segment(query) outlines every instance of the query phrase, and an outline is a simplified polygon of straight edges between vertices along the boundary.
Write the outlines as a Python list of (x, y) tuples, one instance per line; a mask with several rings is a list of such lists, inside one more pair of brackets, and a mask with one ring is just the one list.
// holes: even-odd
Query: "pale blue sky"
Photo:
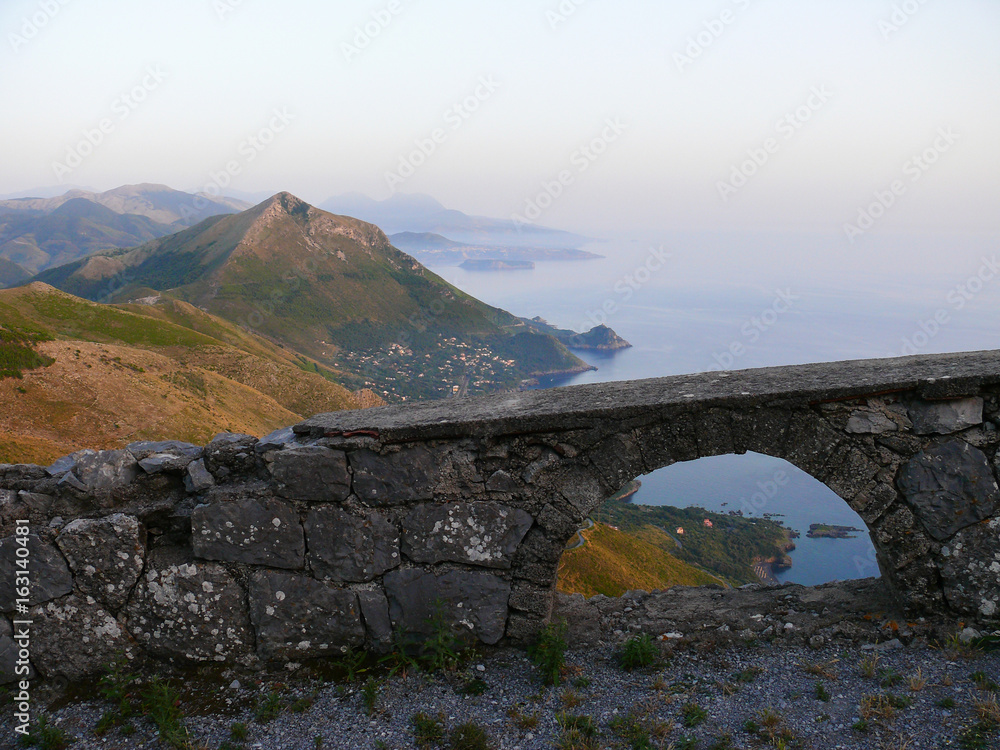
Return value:
[[(386, 174), (438, 127), (443, 141), (398, 189), (426, 193), (467, 212), (510, 217), (566, 169), (572, 177), (539, 222), (593, 233), (628, 228), (656, 231), (754, 230), (815, 232), (844, 240), (843, 225), (897, 179), (906, 190), (869, 233), (975, 232), (993, 240), (1000, 232), (1000, 4), (994, 0), (896, 0), (915, 12), (897, 32), (890, 33), (894, 2), (878, 0), (583, 0), (401, 0), (387, 27), (349, 62), (343, 50), (361, 26), (397, 3), (300, 0), (5, 0), (0, 4), (1, 194), (57, 182), (53, 165), (106, 117), (111, 125), (101, 144), (64, 180), (101, 189), (137, 182), (161, 182), (186, 190), (204, 185), (231, 160), (241, 167), (232, 187), (246, 191), (290, 190), (315, 203), (348, 190), (389, 196)], [(777, 147), (757, 173), (724, 201), (718, 184), (772, 136)], [(125, 119), (118, 96), (141, 83), (149, 67), (159, 66), (165, 77)], [(240, 145), (272, 120), (274, 109), (285, 109), (294, 118), (259, 154)], [(483, 76), (500, 84), (466, 120), (447, 112), (475, 91)], [(609, 117), (626, 126), (594, 161), (573, 156), (578, 148), (605, 133)], [(788, 137), (777, 121), (808, 103), (813, 89), (826, 90), (808, 121)], [(915, 182), (906, 162), (935, 144), (937, 161)], [(701, 31), (711, 42), (690, 65), (676, 58)], [(960, 136), (942, 152), (941, 128)], [(32, 15), (47, 21), (31, 39)], [(560, 6), (576, 11), (554, 26)]]

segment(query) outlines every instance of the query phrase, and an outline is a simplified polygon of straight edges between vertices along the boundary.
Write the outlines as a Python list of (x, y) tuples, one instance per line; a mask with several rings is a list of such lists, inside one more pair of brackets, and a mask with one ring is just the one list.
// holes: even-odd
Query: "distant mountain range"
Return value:
[(0, 257), (19, 266), (28, 273), (36, 273), (45, 269), (73, 261), (97, 251), (117, 247), (129, 247), (173, 233), (176, 229), (141, 215), (123, 215), (84, 198), (76, 198), (62, 203), (48, 214), (32, 215), (22, 212), (0, 216)]
[[(55, 197), (29, 197), (0, 201), (0, 260), (7, 262), (0, 266), (0, 287), (18, 283), (17, 277), (26, 273), (30, 276), (43, 270), (70, 262), (102, 250), (131, 247), (173, 233), (218, 214), (232, 214), (250, 206), (231, 198), (215, 198), (184, 193), (161, 185), (124, 186), (101, 194), (75, 189)], [(21, 269), (9, 269), (9, 264), (15, 264)]]
[[(157, 184), (139, 184), (99, 193), (83, 189), (41, 188), (0, 200), (0, 288), (14, 285), (38, 273), (104, 250), (133, 247), (186, 229), (215, 216), (238, 213), (254, 206), (241, 198), (256, 198), (261, 194), (239, 193), (239, 197), (188, 193)], [(358, 218), (393, 234), (392, 243), (428, 266), (459, 265), (465, 260), (540, 261), (592, 259), (602, 257), (578, 248), (591, 240), (573, 233), (532, 225), (518, 225), (514, 221), (475, 216), (447, 208), (427, 195), (396, 194), (381, 202), (356, 192), (329, 199), (321, 207), (332, 213)]]
[(466, 295), (393, 246), (381, 229), (367, 222), (322, 211), (289, 194), (282, 193), (240, 214), (211, 217), (194, 227), (127, 250), (104, 251), (40, 274), (36, 279), (80, 297), (120, 301), (155, 296), (162, 292), (267, 338), (333, 370), (357, 375), (340, 381), (351, 388), (374, 386), (388, 400), (441, 397), (445, 394), (487, 392), (517, 387), (521, 381), (545, 374), (582, 371), (590, 368), (549, 333)]
[(31, 278), (31, 273), (19, 265), (0, 256), (0, 289), (12, 286), (16, 286), (25, 282)]
[(385, 200), (378, 201), (359, 193), (349, 193), (326, 200), (319, 207), (332, 213), (353, 216), (377, 225), (388, 234), (407, 233), (432, 233), (444, 236), (453, 241), (472, 246), (493, 245), (507, 247), (558, 248), (577, 248), (592, 240), (576, 234), (535, 225), (518, 225), (515, 221), (478, 216), (471, 216), (460, 211), (448, 209), (435, 199), (427, 195), (397, 193)]
[(209, 217), (220, 214), (235, 213), (250, 208), (251, 204), (232, 198), (182, 192), (160, 184), (139, 184), (123, 186), (100, 194), (79, 190), (71, 190), (60, 195), (46, 198), (35, 198), (29, 197), (0, 201), (0, 212), (13, 211), (39, 215), (50, 213), (65, 203), (78, 198), (83, 198), (120, 214), (142, 215), (162, 224), (182, 226), (191, 226)]
[(44, 186), (2, 195), (0, 195), (0, 201), (10, 200), (24, 198), (48, 198), (60, 196), (71, 190), (77, 190), (94, 193), (98, 191), (82, 186), (69, 184)]

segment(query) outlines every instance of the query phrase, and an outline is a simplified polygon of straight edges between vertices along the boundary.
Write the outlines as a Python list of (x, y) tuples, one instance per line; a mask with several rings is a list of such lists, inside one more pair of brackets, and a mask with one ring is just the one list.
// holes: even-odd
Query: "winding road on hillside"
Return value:
[(576, 532), (576, 536), (573, 542), (565, 548), (564, 552), (576, 549), (585, 545), (586, 540), (582, 532), (594, 528), (594, 522), (588, 518), (585, 522), (585, 526), (581, 528)]

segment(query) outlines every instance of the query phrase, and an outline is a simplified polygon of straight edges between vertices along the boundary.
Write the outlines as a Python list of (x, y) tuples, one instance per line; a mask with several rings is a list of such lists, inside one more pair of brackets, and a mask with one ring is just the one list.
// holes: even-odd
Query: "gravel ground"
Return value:
[[(558, 596), (555, 617), (569, 624), (567, 664), (560, 687), (545, 687), (525, 651), (509, 647), (482, 650), (455, 672), (395, 674), (376, 664), (349, 682), (345, 670), (328, 664), (290, 665), (284, 672), (201, 670), (173, 676), (180, 689), (179, 715), (194, 748), (232, 750), (401, 749), (417, 747), (413, 718), (418, 712), (441, 718), (446, 737), (433, 747), (458, 750), (558, 748), (565, 750), (604, 748), (724, 750), (728, 748), (884, 748), (891, 750), (958, 747), (1000, 750), (1000, 651), (978, 651), (962, 645), (959, 632), (968, 639), (991, 635), (943, 618), (929, 617), (908, 621), (879, 580), (869, 579), (809, 587), (678, 588), (655, 592), (630, 592), (619, 598)], [(72, 749), (167, 748), (148, 716), (132, 718), (130, 735), (118, 727), (99, 735), (94, 730), (112, 704), (100, 699), (97, 684), (65, 687), (40, 683), (34, 687), (34, 707), (46, 707), (55, 725), (74, 739)], [(626, 671), (619, 663), (622, 643), (642, 632), (649, 635), (657, 665)], [(451, 746), (446, 734), (465, 722), (474, 722), (490, 736), (488, 745)], [(0, 705), (0, 747), (14, 747), (11, 704)], [(981, 712), (994, 720), (975, 743), (968, 731), (982, 720)], [(585, 728), (592, 721), (594, 734), (566, 732), (567, 727)], [(275, 710), (270, 718), (260, 714), (269, 697)], [(233, 737), (233, 724), (245, 724), (245, 736)], [(634, 728), (631, 738), (621, 737), (627, 722)]]
[[(650, 737), (652, 747), (746, 748), (783, 746), (809, 748), (925, 748), (960, 747), (959, 738), (977, 720), (974, 703), (997, 697), (988, 681), (1000, 682), (1000, 653), (961, 654), (923, 646), (905, 647), (896, 642), (876, 649), (859, 645), (818, 649), (757, 644), (715, 647), (677, 642), (659, 645), (663, 661), (654, 668), (625, 671), (619, 664), (618, 649), (609, 647), (568, 653), (568, 667), (561, 687), (541, 687), (537, 670), (520, 650), (500, 649), (481, 654), (455, 674), (396, 676), (380, 684), (373, 715), (365, 709), (362, 675), (353, 683), (325, 681), (299, 673), (282, 682), (245, 680), (240, 688), (207, 680), (183, 700), (184, 721), (197, 748), (235, 747), (313, 750), (317, 748), (415, 748), (412, 716), (418, 712), (443, 716), (446, 730), (471, 720), (486, 729), (495, 748), (586, 747), (558, 743), (563, 734), (558, 715), (591, 716), (599, 732), (590, 747), (630, 747), (612, 729), (615, 719), (633, 714)], [(118, 728), (98, 737), (93, 729), (110, 704), (77, 698), (57, 701), (52, 716), (56, 724), (75, 739), (72, 748), (165, 748), (148, 718), (134, 720), (135, 733), (125, 737)], [(892, 717), (870, 717), (865, 731), (854, 728), (862, 718), (860, 706), (864, 698), (888, 692), (900, 699)], [(282, 695), (279, 716), (266, 722), (255, 719), (254, 710), (272, 691)], [(486, 684), (482, 695), (463, 694), (463, 688), (478, 677)], [(247, 738), (235, 742), (229, 734), (237, 721), (247, 724)], [(9, 715), (0, 726), (6, 746), (13, 746)], [(1000, 748), (999, 730), (975, 747)], [(859, 664), (874, 660), (875, 676), (864, 677)], [(748, 719), (762, 727), (755, 735), (747, 732)]]

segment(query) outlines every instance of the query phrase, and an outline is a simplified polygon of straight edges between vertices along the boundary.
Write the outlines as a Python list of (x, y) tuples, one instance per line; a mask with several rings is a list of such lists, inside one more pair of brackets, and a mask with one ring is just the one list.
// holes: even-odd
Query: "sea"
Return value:
[[(577, 355), (598, 369), (578, 375), (547, 380), (542, 387), (628, 380), (691, 373), (805, 363), (1000, 348), (1000, 279), (991, 278), (989, 256), (972, 253), (930, 273), (916, 262), (908, 275), (888, 268), (878, 272), (840, 274), (830, 267), (807, 268), (788, 262), (767, 269), (748, 262), (724, 263), (724, 253), (696, 250), (697, 240), (629, 237), (588, 246), (606, 258), (580, 262), (540, 262), (530, 271), (479, 272), (440, 266), (431, 269), (462, 290), (486, 302), (525, 317), (540, 316), (558, 327), (582, 331), (604, 322), (632, 344), (632, 348), (612, 353), (577, 351)], [(777, 574), (780, 580), (808, 585), (880, 575), (873, 547), (863, 520), (829, 488), (782, 459), (751, 453), (676, 464), (640, 478), (643, 486), (631, 501), (646, 505), (696, 506), (720, 513), (741, 510), (748, 516), (768, 514), (799, 533), (790, 568)], [(850, 539), (810, 539), (805, 534), (813, 523), (851, 526), (863, 530)]]

